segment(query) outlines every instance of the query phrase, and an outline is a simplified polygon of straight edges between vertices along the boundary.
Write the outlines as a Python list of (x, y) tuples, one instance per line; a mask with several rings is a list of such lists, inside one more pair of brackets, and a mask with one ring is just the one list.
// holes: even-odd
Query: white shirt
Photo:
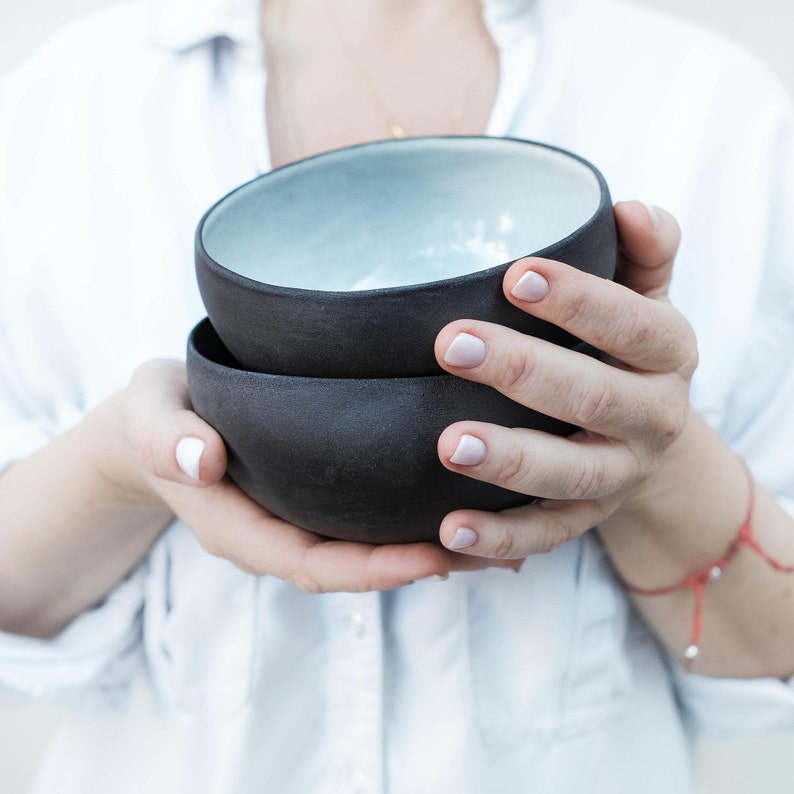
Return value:
[[(38, 793), (278, 794), (543, 792), (684, 794), (692, 789), (686, 730), (694, 725), (722, 735), (794, 727), (794, 692), (778, 680), (726, 681), (685, 674), (667, 659), (629, 603), (593, 535), (527, 561), (519, 575), (498, 570), (452, 575), (447, 582), (423, 582), (389, 593), (309, 595), (277, 579), (253, 577), (203, 552), (187, 527), (176, 521), (133, 576), (51, 642), (0, 635), (0, 682), (10, 689), (69, 702), (84, 711), (58, 737), (35, 789)], [(111, 9), (62, 33), (4, 83), (0, 103), (0, 466), (27, 454), (74, 423), (150, 357), (183, 356), (187, 332), (204, 315), (193, 275), (192, 234), (202, 211), (227, 191), (269, 168), (256, 0), (163, 0)], [(702, 360), (693, 387), (693, 402), (788, 508), (794, 508), (794, 366), (794, 131), (788, 98), (750, 57), (720, 40), (669, 19), (616, 1), (486, 0), (485, 19), (500, 51), (501, 85), (487, 132), (547, 141), (585, 155), (604, 172), (615, 199), (641, 197), (674, 211), (685, 231), (672, 296), (697, 329)]]

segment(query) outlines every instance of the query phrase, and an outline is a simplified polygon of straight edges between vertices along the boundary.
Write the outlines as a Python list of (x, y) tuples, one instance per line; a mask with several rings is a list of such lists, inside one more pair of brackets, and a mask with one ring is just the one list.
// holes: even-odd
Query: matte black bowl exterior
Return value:
[[(442, 372), (434, 357), (434, 341), (441, 328), (451, 321), (464, 318), (489, 321), (569, 347), (579, 341), (555, 326), (531, 317), (509, 303), (501, 292), (504, 273), (514, 260), (532, 254), (561, 261), (604, 278), (613, 277), (617, 259), (617, 240), (611, 199), (604, 178), (592, 165), (570, 153), (562, 153), (591, 169), (598, 182), (601, 197), (596, 212), (572, 234), (538, 251), (519, 251), (512, 260), (471, 274), (411, 285), (354, 291), (328, 291), (278, 286), (254, 280), (229, 269), (211, 257), (204, 246), (203, 230), (208, 217), (237, 191), (222, 199), (204, 215), (197, 229), (195, 244), (196, 271), (200, 290), (208, 315), (221, 339), (244, 367), (253, 371), (321, 377), (388, 377), (421, 375)], [(526, 144), (527, 149), (560, 150), (529, 142), (492, 138), (423, 138), (367, 144), (321, 155), (268, 173), (237, 189), (267, 187), (273, 175), (286, 176), (293, 169), (306, 169), (331, 157), (337, 157), (340, 170), (346, 169), (359, 150), (373, 150), (386, 156), (397, 147), (417, 146), (428, 142), (445, 147), (487, 146), (498, 151), (501, 144)], [(372, 249), (376, 252), (379, 242), (376, 231), (372, 232)], [(316, 251), (316, 259), (322, 262), (323, 250)], [(389, 223), (388, 210), (384, 210), (384, 223)], [(257, 211), (267, 213), (267, 205)]]
[(489, 388), (445, 374), (410, 378), (354, 379), (321, 379), (264, 374), (241, 370), (225, 348), (207, 319), (195, 327), (188, 342), (187, 361), (188, 382), (194, 410), (220, 433), (228, 448), (230, 476), (247, 494), (271, 512), (299, 526), (332, 538), (378, 543), (437, 541), (440, 522), (448, 512), (460, 508), (500, 510), (526, 503), (530, 498), (445, 470), (437, 457), (437, 439), (445, 426), (462, 419), (487, 421), (509, 426), (540, 428), (556, 434), (569, 434), (573, 427), (522, 407)]

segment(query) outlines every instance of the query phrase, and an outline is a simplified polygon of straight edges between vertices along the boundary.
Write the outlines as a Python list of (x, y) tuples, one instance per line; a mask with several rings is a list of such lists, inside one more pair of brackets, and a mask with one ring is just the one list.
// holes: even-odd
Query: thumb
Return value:
[(127, 389), (128, 438), (138, 463), (148, 473), (160, 479), (200, 487), (214, 484), (224, 476), (227, 464), (227, 454), (222, 438), (214, 429), (192, 411), (187, 384), (184, 363), (170, 360), (155, 360), (145, 364), (135, 372)]
[(638, 201), (616, 203), (614, 210), (620, 248), (620, 253), (615, 280), (638, 293), (651, 298), (666, 296), (671, 280), (674, 260), (680, 243), (681, 233), (677, 222), (671, 214), (660, 208), (648, 206)]

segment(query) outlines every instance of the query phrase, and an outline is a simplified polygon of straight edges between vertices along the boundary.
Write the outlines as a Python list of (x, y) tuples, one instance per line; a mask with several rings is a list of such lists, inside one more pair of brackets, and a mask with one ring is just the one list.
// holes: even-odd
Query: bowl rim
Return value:
[[(265, 372), (249, 369), (239, 363), (218, 334), (210, 318), (206, 315), (192, 327), (187, 337), (187, 358), (194, 356), (200, 360), (202, 366), (211, 368), (220, 373), (236, 373), (249, 379), (287, 382), (305, 383), (310, 381), (315, 384), (330, 383), (337, 385), (353, 383), (378, 383), (380, 388), (384, 382), (402, 381), (421, 382), (440, 381), (485, 385), (476, 381), (458, 376), (443, 370), (431, 373), (407, 375), (375, 376), (322, 376), (300, 375)], [(196, 335), (210, 332), (238, 365), (234, 367), (211, 358), (196, 346)], [(566, 350), (579, 353), (597, 352), (589, 343), (581, 341)]]
[(434, 381), (450, 380), (472, 382), (458, 377), (443, 370), (433, 373), (413, 375), (399, 375), (382, 377), (328, 376), (297, 375), (265, 372), (249, 369), (240, 363), (236, 368), (210, 357), (196, 346), (196, 335), (209, 332), (214, 335), (232, 359), (237, 361), (218, 334), (210, 318), (205, 315), (190, 331), (187, 342), (187, 355), (196, 357), (202, 362), (202, 366), (209, 367), (220, 373), (236, 373), (249, 379), (275, 381), (311, 382), (315, 384), (330, 383), (337, 385), (348, 383), (374, 383), (382, 384), (389, 381)]
[[(396, 140), (388, 139), (359, 143), (322, 152), (283, 165), (259, 175), (236, 187), (217, 200), (203, 214), (197, 226), (194, 238), (195, 263), (197, 269), (200, 264), (216, 275), (244, 289), (273, 296), (336, 299), (364, 299), (381, 295), (391, 295), (417, 288), (421, 289), (467, 283), (478, 279), (495, 277), (503, 273), (515, 262), (528, 256), (545, 257), (563, 247), (595, 225), (607, 208), (612, 209), (610, 194), (606, 181), (600, 170), (585, 158), (559, 146), (523, 138), (487, 135), (428, 135)], [(403, 146), (429, 141), (468, 141), (491, 142), (506, 141), (541, 148), (567, 156), (585, 166), (596, 178), (600, 194), (599, 203), (590, 218), (566, 236), (543, 248), (491, 267), (447, 278), (402, 285), (356, 290), (327, 290), (277, 285), (250, 278), (226, 267), (213, 258), (207, 251), (203, 241), (203, 230), (208, 219), (219, 206), (241, 190), (278, 172), (301, 166), (316, 159), (364, 148)]]

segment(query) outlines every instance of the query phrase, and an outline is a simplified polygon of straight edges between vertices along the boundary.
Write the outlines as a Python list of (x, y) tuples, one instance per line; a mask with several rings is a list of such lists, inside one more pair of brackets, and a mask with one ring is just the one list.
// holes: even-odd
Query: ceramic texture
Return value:
[(445, 470), (437, 456), (437, 440), (444, 427), (463, 419), (540, 429), (557, 434), (570, 434), (574, 427), (525, 408), (489, 388), (447, 374), (400, 378), (349, 379), (313, 378), (257, 373), (241, 369), (222, 343), (207, 319), (195, 328), (188, 343), (187, 366), (189, 388), (194, 410), (222, 435), (229, 454), (228, 473), (241, 488), (269, 511), (295, 524), (328, 537), (374, 543), (437, 541), (440, 522), (448, 512), (460, 508), (500, 510), (526, 503), (531, 498)]
[(196, 232), (196, 270), (203, 301), (219, 336), (245, 368), (262, 372), (327, 377), (390, 377), (440, 373), (433, 351), (435, 336), (446, 323), (463, 318), (491, 321), (568, 346), (578, 341), (565, 332), (526, 314), (506, 301), (501, 288), (504, 273), (511, 262), (532, 253), (561, 261), (606, 278), (612, 278), (618, 254), (611, 199), (603, 178), (593, 166), (569, 152), (531, 142), (498, 138), (421, 138), (365, 144), (320, 155), (275, 170), (235, 190), (207, 211)]

